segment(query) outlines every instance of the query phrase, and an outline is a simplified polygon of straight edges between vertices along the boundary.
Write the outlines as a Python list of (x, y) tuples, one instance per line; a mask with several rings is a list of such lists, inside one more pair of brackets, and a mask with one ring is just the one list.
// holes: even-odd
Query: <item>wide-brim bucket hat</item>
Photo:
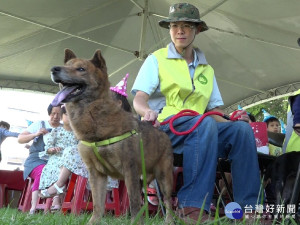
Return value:
[(166, 19), (159, 21), (159, 25), (164, 28), (169, 29), (169, 26), (170, 22), (178, 22), (180, 21), (198, 23), (201, 27), (200, 33), (201, 32), (203, 32), (209, 29), (205, 22), (200, 19), (200, 15), (199, 11), (195, 6), (188, 3), (178, 3), (170, 6), (169, 15), (170, 16)]

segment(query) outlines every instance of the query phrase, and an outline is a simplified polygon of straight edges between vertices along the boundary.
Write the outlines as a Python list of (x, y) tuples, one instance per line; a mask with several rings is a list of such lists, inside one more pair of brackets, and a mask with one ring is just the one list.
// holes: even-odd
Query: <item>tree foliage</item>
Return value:
[(286, 124), (287, 111), (288, 105), (288, 97), (284, 97), (279, 99), (273, 100), (266, 102), (260, 104), (246, 109), (246, 111), (254, 115), (256, 119), (256, 121), (263, 121), (264, 117), (262, 110), (263, 109), (265, 109), (269, 114), (274, 116), (282, 120)]

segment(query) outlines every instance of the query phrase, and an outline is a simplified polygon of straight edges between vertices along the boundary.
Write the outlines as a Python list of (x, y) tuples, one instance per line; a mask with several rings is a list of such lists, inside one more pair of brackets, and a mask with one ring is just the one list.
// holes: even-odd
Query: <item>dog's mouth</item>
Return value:
[(77, 96), (81, 95), (84, 91), (86, 87), (85, 85), (79, 84), (59, 83), (62, 85), (62, 89), (57, 93), (51, 104), (54, 106), (57, 106), (61, 104), (61, 103), (65, 103), (69, 102), (74, 98)]

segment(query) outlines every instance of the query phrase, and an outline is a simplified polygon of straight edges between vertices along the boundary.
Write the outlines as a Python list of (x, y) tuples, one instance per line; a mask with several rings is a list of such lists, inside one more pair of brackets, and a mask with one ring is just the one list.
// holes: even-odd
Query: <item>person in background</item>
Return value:
[(29, 177), (33, 179), (32, 192), (32, 198), (31, 207), (29, 213), (34, 214), (35, 213), (38, 197), (38, 191), (41, 173), (47, 161), (39, 157), (39, 152), (44, 151), (45, 142), (46, 138), (45, 137), (48, 132), (52, 129), (61, 126), (60, 122), (61, 116), (61, 110), (60, 106), (58, 107), (54, 107), (50, 104), (47, 109), (49, 117), (49, 120), (45, 120), (39, 121), (33, 123), (21, 133), (18, 137), (18, 143), (23, 144), (32, 141), (32, 143), (29, 149), (29, 155), (24, 164), (24, 169), (23, 176), (25, 181)]
[(127, 92), (127, 82), (129, 75), (130, 74), (126, 74), (124, 78), (115, 86), (114, 87), (110, 87), (111, 92), (112, 90), (112, 95), (113, 97), (125, 111), (130, 112), (132, 112), (132, 109), (130, 103), (129, 103), (127, 98), (128, 96), (126, 92)]
[[(127, 91), (127, 81), (129, 76), (128, 72), (123, 79), (115, 86), (114, 87), (110, 87), (110, 89), (112, 92), (112, 96), (114, 100), (118, 102), (119, 106), (125, 111), (130, 112), (132, 112), (132, 109), (128, 101), (127, 96), (128, 98)], [(112, 188), (117, 188), (119, 185), (119, 181), (108, 176), (107, 186), (107, 190), (108, 188), (110, 195), (111, 193)]]
[(241, 205), (242, 210), (251, 205), (254, 209), (259, 197), (260, 182), (258, 162), (254, 134), (248, 122), (250, 117), (243, 111), (237, 117), (238, 121), (232, 122), (218, 115), (206, 116), (194, 131), (186, 135), (178, 136), (172, 133), (168, 124), (160, 126), (161, 122), (165, 121), (186, 108), (198, 112), (198, 116), (184, 116), (174, 122), (174, 128), (178, 131), (185, 131), (191, 128), (206, 111), (216, 111), (224, 114), (220, 108), (223, 104), (222, 98), (220, 94), (213, 69), (207, 62), (203, 52), (192, 45), (198, 34), (208, 30), (206, 23), (200, 19), (199, 11), (196, 7), (188, 3), (177, 3), (170, 6), (169, 17), (159, 22), (160, 27), (168, 29), (172, 42), (165, 48), (160, 49), (149, 55), (143, 64), (138, 74), (132, 89), (134, 110), (146, 121), (151, 121), (154, 125), (167, 133), (172, 143), (174, 153), (183, 154), (183, 164), (184, 184), (178, 192), (179, 207), (178, 214), (184, 221), (196, 223), (200, 214), (200, 209), (204, 205), (204, 212), (202, 218), (202, 222), (210, 219), (208, 214), (213, 195), (217, 163), (218, 158), (227, 158), (231, 160), (234, 196), (235, 202)]
[(252, 113), (248, 113), (249, 119), (250, 119), (249, 123), (254, 122), (256, 122), (256, 118), (255, 117)]
[(262, 109), (264, 116), (263, 123), (264, 121), (267, 125), (267, 129), (269, 132), (280, 133), (281, 124), (280, 123), (279, 119), (276, 119), (278, 118), (274, 116), (269, 114), (266, 110)]
[(300, 151), (300, 100), (300, 89), (299, 89), (290, 97), (289, 98), (289, 106), (287, 116), (287, 120), (286, 133), (285, 140), (283, 146), (283, 153), (295, 151)]
[(2, 159), (1, 150), (1, 146), (4, 140), (8, 137), (18, 137), (19, 133), (15, 132), (11, 132), (9, 131), (10, 127), (10, 124), (4, 121), (0, 121), (0, 163)]
[[(279, 119), (274, 116), (269, 114), (266, 110), (262, 109), (264, 117), (263, 122), (265, 122), (267, 125), (267, 131), (270, 132), (276, 133), (280, 133), (281, 129), (281, 125)], [(278, 146), (272, 145), (274, 144), (269, 143), (269, 154), (274, 156), (278, 156), (282, 154), (282, 148)]]
[[(280, 133), (281, 129), (281, 125), (279, 120), (278, 118), (274, 116), (269, 114), (265, 109), (262, 109), (262, 110), (264, 117), (263, 122), (265, 122), (267, 126), (267, 131), (270, 132), (276, 133)], [(271, 182), (270, 184), (269, 182), (265, 184), (265, 190), (266, 198), (268, 202), (268, 204), (275, 204), (276, 202), (276, 196), (275, 187), (274, 183)], [(281, 155), (282, 153), (282, 148), (273, 144), (269, 143), (268, 148), (269, 146), (269, 155), (276, 156), (276, 157)]]
[[(78, 153), (77, 149), (78, 141), (73, 132), (71, 128), (70, 124), (66, 110), (63, 105), (61, 110), (62, 114), (62, 119), (63, 125), (53, 129), (48, 135), (47, 139), (45, 143), (44, 151), (39, 154), (40, 158), (48, 159), (47, 163), (43, 168), (40, 180), (39, 189), (42, 190), (41, 193), (47, 188), (54, 184), (58, 180), (64, 160), (73, 160), (70, 158), (74, 148)], [(58, 189), (53, 198), (51, 209), (52, 212), (60, 210), (61, 206), (62, 195), (64, 190), (64, 187), (59, 188), (59, 187), (55, 185), (53, 186)], [(43, 197), (45, 196), (50, 197), (46, 190), (43, 195), (39, 197)], [(78, 166), (77, 164), (72, 166), (75, 168)], [(70, 163), (75, 163), (75, 161), (71, 161)]]

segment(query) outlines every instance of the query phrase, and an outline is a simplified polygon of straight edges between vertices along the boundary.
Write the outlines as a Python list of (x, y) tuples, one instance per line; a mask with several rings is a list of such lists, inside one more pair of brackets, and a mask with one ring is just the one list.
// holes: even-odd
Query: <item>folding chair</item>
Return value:
[(25, 185), (20, 198), (19, 200), (18, 209), (23, 212), (26, 212), (30, 210), (31, 204), (31, 197), (32, 195), (31, 188), (33, 181), (30, 177), (28, 177), (25, 182)]
[[(78, 216), (81, 212), (86, 210), (91, 211), (93, 208), (92, 196), (90, 191), (86, 188), (88, 179), (78, 175), (72, 173), (68, 186), (66, 195), (62, 204), (62, 212), (65, 213), (68, 211)], [(129, 201), (125, 184), (122, 180), (121, 180), (118, 188), (113, 188), (111, 195), (106, 196), (105, 206), (105, 210), (113, 212), (115, 216), (119, 216), (126, 213), (129, 209)]]
[(92, 200), (90, 195), (87, 196), (85, 193), (89, 191), (86, 188), (87, 182), (87, 178), (72, 173), (70, 180), (68, 185), (66, 194), (62, 204), (62, 208), (61, 209), (64, 214), (69, 211), (73, 214), (78, 215), (79, 215), (83, 209), (83, 211), (87, 210), (91, 210), (93, 209), (93, 205)]
[(0, 170), (0, 208), (4, 206), (8, 206), (11, 201), (15, 199), (10, 196), (9, 195), (9, 191), (12, 191), (12, 196), (14, 191), (22, 191), (24, 187), (25, 183), (23, 179), (23, 171), (16, 171), (4, 170)]
[[(25, 185), (20, 198), (19, 200), (18, 209), (19, 210), (23, 212), (27, 212), (29, 211), (31, 207), (32, 193), (31, 187), (33, 183), (33, 179), (29, 177), (28, 177), (25, 182)], [(36, 210), (43, 210), (45, 213), (49, 211), (52, 203), (52, 198), (50, 198), (44, 199), (38, 198), (37, 207), (36, 205)]]
[(7, 188), (6, 190), (7, 185), (5, 184), (0, 184), (0, 208), (1, 208), (5, 205), (3, 204), (7, 205), (5, 203), (5, 199), (7, 200), (8, 195), (7, 194)]

